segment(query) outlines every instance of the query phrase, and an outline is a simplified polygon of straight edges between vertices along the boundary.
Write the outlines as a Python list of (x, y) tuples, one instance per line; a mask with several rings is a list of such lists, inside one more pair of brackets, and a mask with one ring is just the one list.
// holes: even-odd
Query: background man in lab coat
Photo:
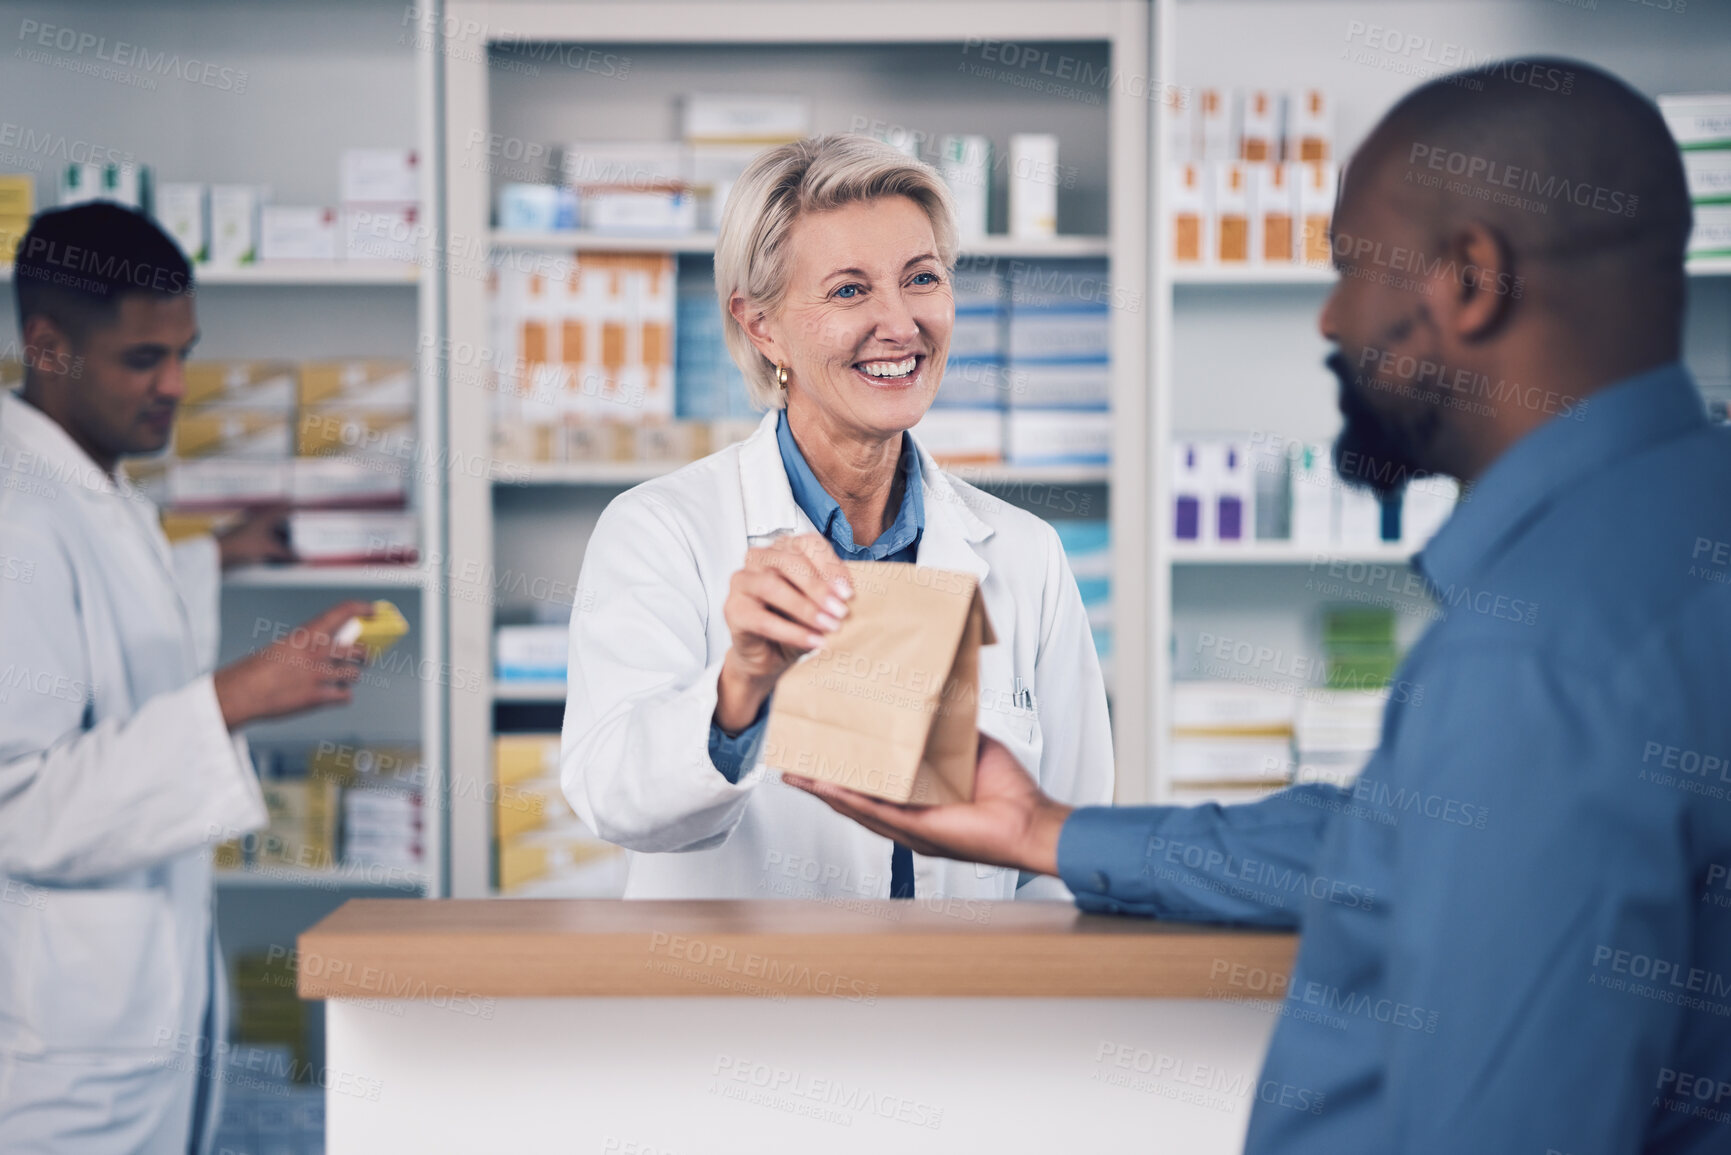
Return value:
[(42, 214), (20, 244), (14, 273), (27, 372), (21, 393), (0, 393), (0, 1146), (9, 1152), (183, 1152), (207, 1148), (215, 1109), (210, 1040), (223, 1038), (224, 990), (211, 917), (211, 845), (262, 826), (267, 815), (240, 728), (251, 722), (350, 701), (361, 652), (334, 644), (333, 634), (366, 604), (343, 603), (266, 649), (214, 671), (219, 565), (285, 558), (275, 512), (254, 516), (221, 540), (204, 537), (170, 549), (151, 505), (116, 472), (121, 457), (164, 449), (184, 386), (183, 365), (198, 336), (191, 272), (179, 250), (148, 218), (117, 205), (93, 204)]

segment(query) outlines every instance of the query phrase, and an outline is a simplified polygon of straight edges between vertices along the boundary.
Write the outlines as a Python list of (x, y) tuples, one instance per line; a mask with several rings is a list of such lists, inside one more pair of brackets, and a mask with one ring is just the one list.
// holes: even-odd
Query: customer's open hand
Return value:
[(973, 801), (932, 806), (904, 805), (883, 801), (847, 788), (786, 773), (783, 780), (820, 798), (837, 812), (924, 855), (982, 863), (1056, 875), (1058, 833), (1072, 809), (1049, 798), (1002, 744), (981, 734)]

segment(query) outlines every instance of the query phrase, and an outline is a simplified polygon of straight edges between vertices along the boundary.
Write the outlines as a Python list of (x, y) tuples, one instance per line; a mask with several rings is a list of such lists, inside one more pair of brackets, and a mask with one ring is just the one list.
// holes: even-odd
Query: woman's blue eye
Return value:
[(913, 280), (915, 284), (930, 285), (938, 283), (938, 279), (937, 274), (929, 271), (925, 271), (916, 274)]
[(859, 285), (850, 283), (842, 286), (835, 291), (835, 296), (845, 298), (850, 298), (856, 295), (861, 288)]

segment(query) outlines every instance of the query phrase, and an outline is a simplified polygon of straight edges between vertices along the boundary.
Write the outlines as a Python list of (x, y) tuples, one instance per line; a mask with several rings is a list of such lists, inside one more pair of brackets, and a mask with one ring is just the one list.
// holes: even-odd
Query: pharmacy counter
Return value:
[(381, 1151), (557, 1150), (563, 1152), (847, 1152), (1065, 1149), (1090, 1140), (1197, 1153), (1237, 1151), (1255, 1097), (1303, 1110), (1308, 1091), (1259, 1085), (1258, 1072), (1296, 946), (1293, 936), (1084, 915), (1067, 904), (974, 902), (669, 902), (356, 899), (300, 937), (297, 977), (302, 998), (327, 1000), (328, 1150), (334, 1155)]

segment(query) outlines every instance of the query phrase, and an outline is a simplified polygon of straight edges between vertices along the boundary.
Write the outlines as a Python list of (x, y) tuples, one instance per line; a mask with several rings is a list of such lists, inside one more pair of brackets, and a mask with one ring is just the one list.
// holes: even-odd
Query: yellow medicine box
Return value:
[(376, 659), (409, 632), (408, 622), (394, 604), (384, 599), (373, 602), (373, 611), (369, 616), (351, 618), (337, 633), (335, 640), (340, 645), (360, 644), (366, 648), (369, 659)]
[(24, 218), (26, 222), (34, 213), (34, 176), (30, 174), (9, 174), (0, 174), (0, 216), (11, 218)]
[(497, 783), (501, 786), (519, 783), (537, 777), (558, 777), (559, 771), (560, 733), (542, 734), (520, 733), (498, 735), (495, 739), (495, 775)]

